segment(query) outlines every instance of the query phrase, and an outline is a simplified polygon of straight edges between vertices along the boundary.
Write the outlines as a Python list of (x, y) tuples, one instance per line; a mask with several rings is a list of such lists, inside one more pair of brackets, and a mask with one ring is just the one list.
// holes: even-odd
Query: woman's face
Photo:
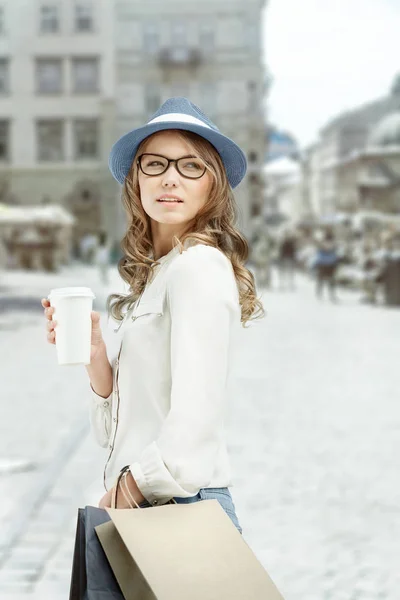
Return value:
[[(138, 178), (139, 182), (141, 202), (144, 210), (151, 219), (159, 225), (159, 229), (171, 229), (166, 226), (177, 226), (178, 230), (184, 229), (186, 224), (193, 220), (199, 211), (206, 203), (212, 186), (212, 176), (208, 170), (198, 179), (188, 179), (179, 174), (173, 162), (164, 174), (153, 176), (146, 175), (139, 169)], [(185, 141), (172, 131), (164, 131), (153, 135), (146, 142), (140, 153), (158, 154), (169, 159), (177, 159), (187, 156), (193, 156), (193, 152)], [(161, 202), (169, 198), (180, 200), (180, 202)]]

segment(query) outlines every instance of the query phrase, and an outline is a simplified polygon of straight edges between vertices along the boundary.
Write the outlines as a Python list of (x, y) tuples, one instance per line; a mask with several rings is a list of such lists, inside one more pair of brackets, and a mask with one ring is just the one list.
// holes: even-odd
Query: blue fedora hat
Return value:
[(211, 143), (220, 155), (225, 168), (228, 180), (232, 188), (236, 187), (244, 177), (247, 167), (246, 158), (242, 150), (230, 139), (222, 134), (216, 126), (200, 109), (186, 98), (182, 97), (174, 97), (167, 100), (151, 118), (147, 124), (132, 131), (122, 136), (112, 147), (109, 158), (109, 167), (112, 174), (119, 183), (123, 184), (138, 148), (141, 142), (154, 133), (165, 130), (175, 129), (189, 131), (197, 134)]

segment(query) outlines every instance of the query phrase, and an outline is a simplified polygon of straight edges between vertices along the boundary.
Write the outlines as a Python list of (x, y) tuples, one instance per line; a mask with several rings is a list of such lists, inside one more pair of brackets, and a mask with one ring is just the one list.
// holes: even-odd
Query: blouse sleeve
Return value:
[(223, 422), (229, 355), (231, 323), (233, 319), (238, 319), (239, 303), (236, 281), (229, 261), (218, 249), (198, 244), (177, 257), (171, 266), (168, 274), (167, 293), (171, 316), (171, 402), (170, 411), (163, 425), (158, 439), (145, 448), (139, 461), (130, 465), (131, 472), (144, 497), (151, 503), (162, 503), (174, 496), (187, 497), (197, 494), (200, 488), (208, 486), (212, 478)]
[[(91, 429), (97, 443), (102, 447), (107, 447), (111, 433), (112, 414), (113, 390), (107, 398), (100, 396), (93, 390), (92, 386), (90, 386), (91, 395), (90, 418)], [(111, 363), (113, 374), (113, 383), (114, 381), (114, 375), (116, 358)]]

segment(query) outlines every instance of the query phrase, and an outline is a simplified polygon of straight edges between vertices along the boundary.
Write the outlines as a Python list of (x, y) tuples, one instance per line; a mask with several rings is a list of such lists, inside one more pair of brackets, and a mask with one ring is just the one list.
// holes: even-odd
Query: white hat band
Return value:
[(199, 125), (206, 128), (211, 129), (209, 126), (199, 119), (186, 114), (176, 113), (172, 113), (168, 114), (165, 114), (157, 117), (149, 122), (148, 125), (156, 123), (165, 122), (182, 122), (194, 124)]

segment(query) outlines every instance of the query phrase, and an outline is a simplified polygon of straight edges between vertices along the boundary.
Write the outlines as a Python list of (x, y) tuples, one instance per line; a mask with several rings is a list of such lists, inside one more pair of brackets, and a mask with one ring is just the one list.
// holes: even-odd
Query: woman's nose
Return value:
[(163, 175), (163, 179), (162, 184), (165, 186), (176, 186), (178, 185), (180, 180), (178, 171), (176, 169), (175, 164), (170, 164), (169, 168), (167, 170)]

